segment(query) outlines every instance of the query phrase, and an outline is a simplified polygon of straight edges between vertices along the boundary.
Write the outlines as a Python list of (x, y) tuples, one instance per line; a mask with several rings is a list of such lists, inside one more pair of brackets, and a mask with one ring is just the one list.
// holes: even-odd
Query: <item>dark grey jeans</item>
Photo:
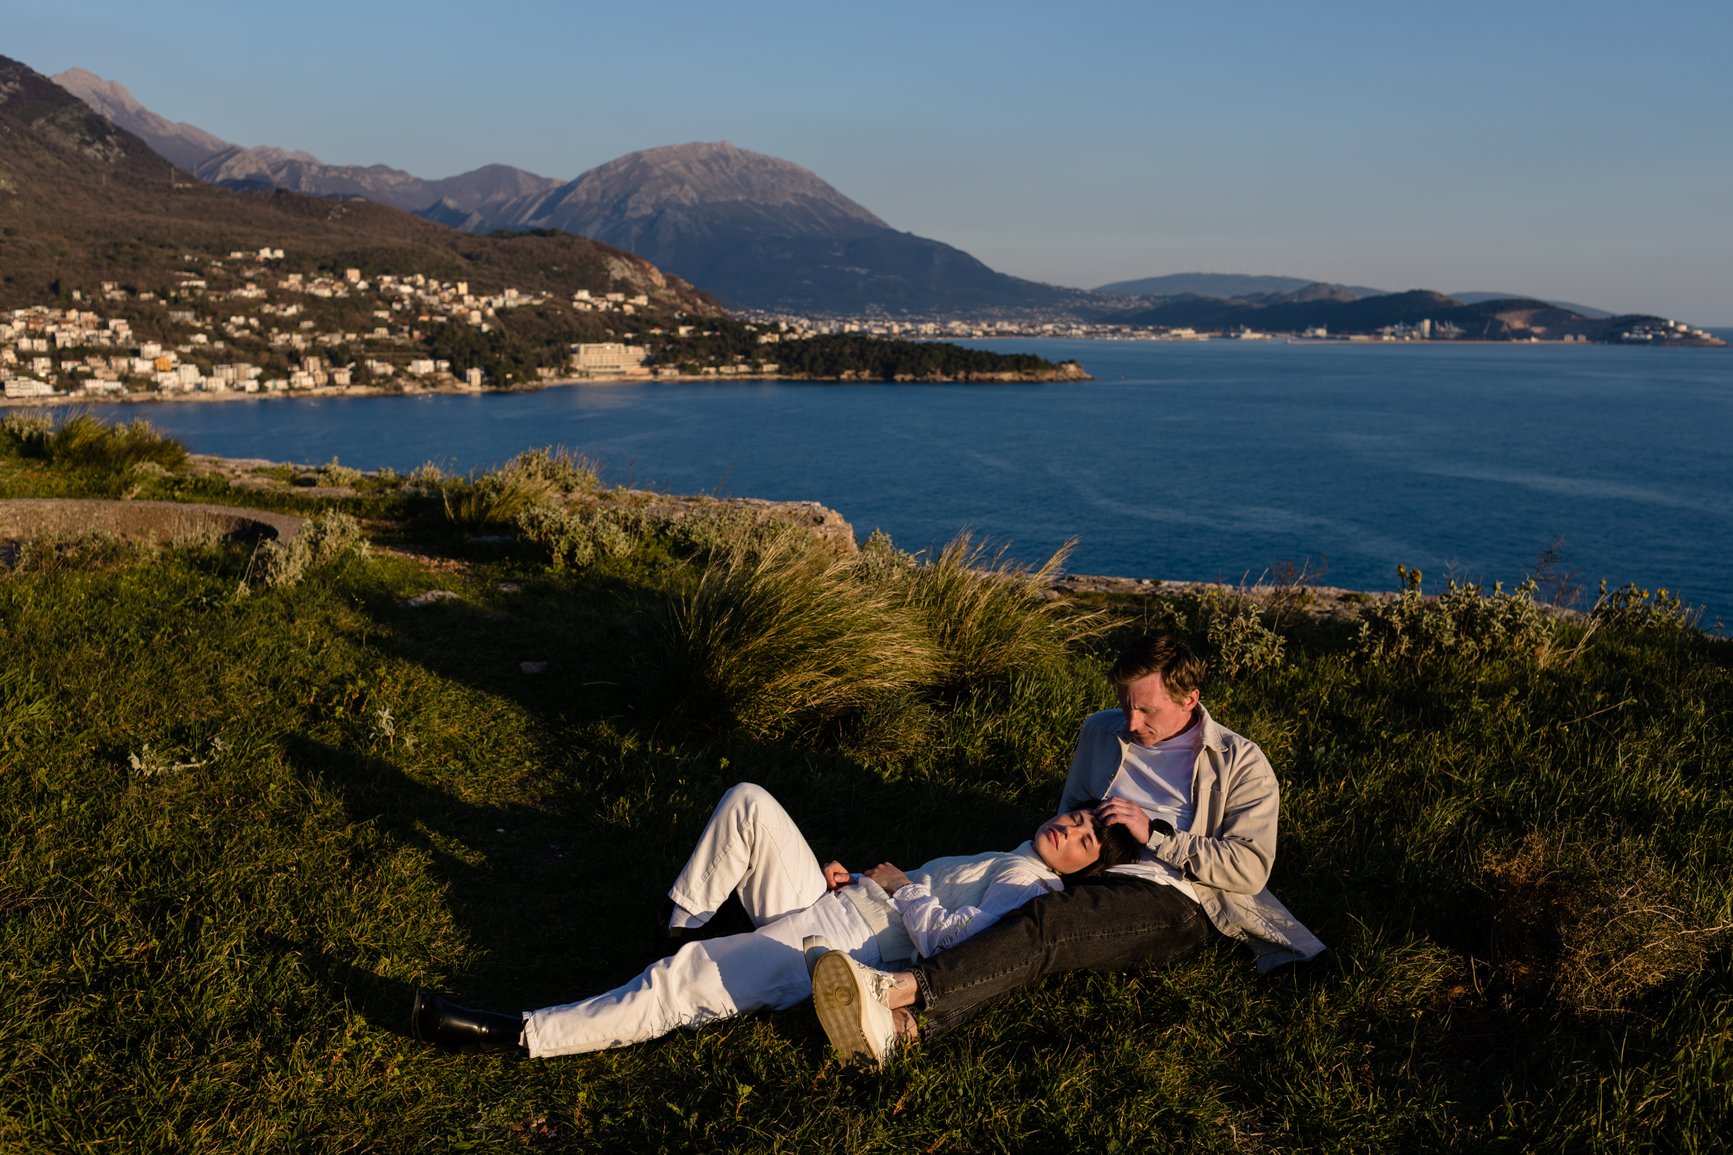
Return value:
[(1107, 874), (1069, 885), (1064, 891), (1043, 895), (1005, 916), (992, 927), (912, 967), (923, 1002), (921, 1033), (929, 1038), (963, 1024), (996, 998), (1030, 987), (1047, 975), (1082, 969), (1105, 972), (1135, 969), (1168, 962), (1190, 953), (1214, 931), (1199, 906), (1175, 888), (1139, 878)]

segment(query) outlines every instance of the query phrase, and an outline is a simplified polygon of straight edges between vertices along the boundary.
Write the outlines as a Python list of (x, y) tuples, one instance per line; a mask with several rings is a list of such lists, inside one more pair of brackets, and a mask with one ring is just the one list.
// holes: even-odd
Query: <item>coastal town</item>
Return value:
[[(238, 252), (181, 273), (172, 289), (160, 294), (104, 281), (95, 295), (73, 288), (64, 304), (29, 307), (0, 314), (0, 371), (7, 400), (159, 398), (375, 390), (482, 389), (490, 384), (483, 369), (427, 355), (427, 334), (434, 326), (465, 326), (486, 334), (508, 310), (551, 304), (549, 297), (508, 288), (493, 294), (474, 293), (466, 281), (444, 282), (421, 275), (367, 277), (354, 267), (333, 275), (275, 270), (286, 260), (282, 248), (264, 248), (254, 253)], [(538, 378), (647, 375), (644, 350), (623, 340), (572, 344), (563, 369), (538, 368)], [(648, 296), (578, 290), (559, 304), (577, 314), (611, 315), (624, 323), (650, 304)], [(334, 302), (347, 306), (336, 310), (320, 308)]]
[[(1385, 326), (1372, 333), (1334, 334), (1318, 325), (1287, 334), (1240, 327), (1219, 331), (1031, 316), (996, 319), (816, 318), (753, 312), (739, 315), (760, 351), (701, 365), (668, 352), (681, 338), (715, 336), (703, 323), (636, 326), (651, 300), (645, 295), (577, 289), (567, 299), (507, 287), (492, 293), (474, 292), (466, 281), (443, 281), (420, 274), (368, 276), (355, 266), (332, 272), (287, 271), (285, 250), (272, 247), (199, 263), (190, 258), (170, 289), (159, 293), (105, 280), (94, 293), (69, 289), (63, 302), (0, 313), (0, 376), (7, 401), (33, 403), (73, 400), (215, 399), (223, 396), (442, 391), (532, 387), (560, 381), (775, 375), (774, 345), (821, 336), (850, 335), (919, 342), (1019, 338), (1059, 338), (1108, 341), (1331, 340), (1372, 343), (1463, 339), (1460, 328), (1428, 320)], [(559, 349), (559, 364), (536, 364), (519, 379), (438, 353), (440, 328), (490, 334), (513, 309), (567, 310), (574, 322), (587, 315), (606, 322), (606, 340), (570, 342)], [(1653, 319), (1631, 325), (1612, 338), (1618, 343), (1720, 345), (1712, 334), (1676, 321)]]
[[(1243, 326), (1212, 330), (1186, 326), (1163, 326), (1023, 316), (987, 320), (883, 318), (811, 318), (747, 310), (743, 314), (761, 323), (788, 325), (792, 330), (830, 334), (848, 333), (907, 340), (971, 340), (1033, 338), (1120, 341), (1270, 341), (1323, 340), (1364, 343), (1468, 340), (1460, 325), (1426, 320), (1382, 326), (1369, 333), (1333, 333), (1325, 326), (1310, 326), (1291, 331), (1265, 331)], [(1705, 329), (1666, 319), (1644, 319), (1616, 332), (1609, 343), (1640, 345), (1686, 345), (1719, 346), (1725, 343)], [(1589, 343), (1587, 338), (1566, 334), (1557, 343)], [(1543, 339), (1534, 336), (1529, 343), (1542, 343)]]

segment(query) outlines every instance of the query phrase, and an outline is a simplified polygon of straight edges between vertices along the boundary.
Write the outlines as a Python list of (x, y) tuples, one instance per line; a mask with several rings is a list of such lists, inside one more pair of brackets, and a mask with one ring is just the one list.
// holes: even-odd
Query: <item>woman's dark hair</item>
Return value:
[(1095, 811), (1101, 800), (1087, 799), (1071, 809), (1087, 812), (1100, 849), (1095, 861), (1076, 871), (1059, 875), (1066, 884), (1096, 875), (1112, 867), (1132, 862), (1138, 858), (1141, 848), (1123, 824), (1108, 825), (1095, 815)]

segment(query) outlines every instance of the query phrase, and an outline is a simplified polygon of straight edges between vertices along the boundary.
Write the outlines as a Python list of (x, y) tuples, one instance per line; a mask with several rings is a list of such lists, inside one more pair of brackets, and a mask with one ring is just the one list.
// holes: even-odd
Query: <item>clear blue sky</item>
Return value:
[(643, 4), (501, 0), (489, 6), (391, 0), (307, 0), (271, 5), (235, 0), (8, 0), (3, 51), (48, 74), (79, 65), (127, 86), (146, 107), (241, 143), (304, 149), (331, 163), (383, 163), (435, 178), (497, 160), (565, 180), (629, 150), (722, 138), (805, 165), (896, 227), (958, 245), (1004, 272), (1071, 286), (1183, 271), (1279, 273), (1396, 289), (1509, 290), (1711, 324), (1733, 324), (1733, 4), (1725, 0), (1655, 0), (1648, 4), (1523, 0), (1427, 5), (1260, 0), (1217, 4), (1016, 2)]

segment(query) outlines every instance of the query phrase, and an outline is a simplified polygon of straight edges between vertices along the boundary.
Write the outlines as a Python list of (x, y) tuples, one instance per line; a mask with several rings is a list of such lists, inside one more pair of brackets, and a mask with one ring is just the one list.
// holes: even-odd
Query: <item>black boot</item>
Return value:
[(521, 1016), (467, 1009), (425, 990), (416, 987), (412, 1011), (412, 1032), (417, 1040), (459, 1053), (474, 1053), (490, 1051), (515, 1051), (523, 1053), (526, 1049), (521, 1042), (523, 1023)]

